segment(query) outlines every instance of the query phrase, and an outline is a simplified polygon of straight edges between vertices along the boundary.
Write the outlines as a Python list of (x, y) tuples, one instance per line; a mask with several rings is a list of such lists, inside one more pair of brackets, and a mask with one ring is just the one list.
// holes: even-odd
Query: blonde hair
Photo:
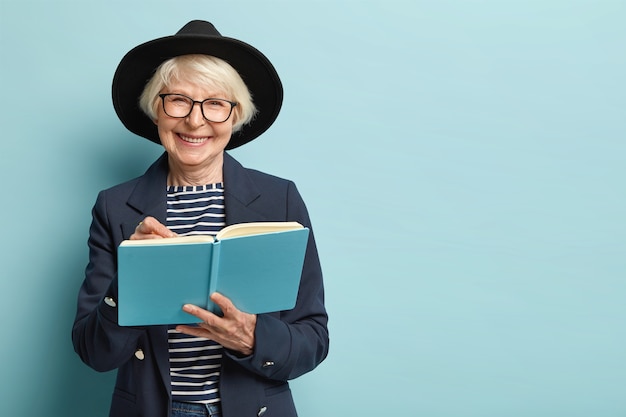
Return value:
[(147, 83), (139, 99), (139, 105), (142, 111), (152, 120), (156, 119), (157, 109), (160, 102), (159, 95), (163, 88), (169, 86), (173, 81), (190, 80), (197, 84), (220, 91), (229, 96), (230, 100), (237, 102), (233, 110), (233, 133), (238, 131), (253, 119), (257, 111), (248, 88), (237, 71), (225, 61), (214, 56), (194, 54), (174, 57), (162, 63), (156, 70), (153, 76)]

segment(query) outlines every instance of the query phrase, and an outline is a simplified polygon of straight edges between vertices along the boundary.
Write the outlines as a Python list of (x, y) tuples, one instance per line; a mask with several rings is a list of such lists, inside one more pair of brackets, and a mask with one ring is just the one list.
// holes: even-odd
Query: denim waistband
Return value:
[(191, 415), (206, 416), (221, 416), (221, 408), (219, 403), (215, 404), (189, 403), (187, 402), (172, 401), (172, 411), (176, 410), (180, 412), (184, 412)]

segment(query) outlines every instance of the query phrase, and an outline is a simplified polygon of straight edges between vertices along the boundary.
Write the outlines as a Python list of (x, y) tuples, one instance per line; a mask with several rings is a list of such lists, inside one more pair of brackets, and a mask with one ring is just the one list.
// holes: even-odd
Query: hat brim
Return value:
[(128, 52), (121, 61), (114, 75), (112, 87), (113, 105), (118, 116), (126, 128), (136, 134), (157, 143), (161, 144), (156, 125), (139, 107), (139, 98), (146, 84), (153, 75), (157, 67), (166, 60), (178, 56), (192, 54), (200, 54), (211, 55), (225, 60), (239, 73), (250, 92), (258, 112), (255, 118), (232, 136), (225, 149), (232, 149), (247, 143), (256, 138), (268, 129), (276, 119), (282, 105), (283, 95), (282, 84), (274, 67), (265, 55), (250, 45), (236, 39), (220, 36), (212, 36), (193, 34), (179, 34), (153, 40), (140, 45)]

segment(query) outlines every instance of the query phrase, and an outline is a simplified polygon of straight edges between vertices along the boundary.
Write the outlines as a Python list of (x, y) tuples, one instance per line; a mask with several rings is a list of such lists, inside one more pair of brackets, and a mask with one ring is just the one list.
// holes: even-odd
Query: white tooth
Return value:
[(200, 143), (206, 140), (208, 138), (191, 138), (184, 136), (181, 135), (181, 137), (182, 139), (191, 143)]

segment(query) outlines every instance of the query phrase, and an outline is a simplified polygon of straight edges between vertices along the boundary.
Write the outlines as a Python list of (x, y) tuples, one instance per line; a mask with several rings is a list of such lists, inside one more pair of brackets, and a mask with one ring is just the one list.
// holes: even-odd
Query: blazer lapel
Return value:
[(122, 225), (124, 235), (127, 239), (135, 230), (137, 224), (147, 216), (155, 217), (162, 225), (166, 223), (167, 214), (166, 193), (168, 166), (167, 153), (164, 153), (155, 163), (151, 165), (143, 176), (138, 181), (137, 185), (128, 199), (127, 204), (137, 211), (137, 216)]
[(223, 174), (224, 176), (225, 220), (227, 225), (239, 223), (258, 221), (267, 221), (267, 217), (254, 209), (254, 202), (260, 197), (261, 192), (257, 186), (248, 174), (247, 170), (229, 154), (225, 153), (224, 158)]

